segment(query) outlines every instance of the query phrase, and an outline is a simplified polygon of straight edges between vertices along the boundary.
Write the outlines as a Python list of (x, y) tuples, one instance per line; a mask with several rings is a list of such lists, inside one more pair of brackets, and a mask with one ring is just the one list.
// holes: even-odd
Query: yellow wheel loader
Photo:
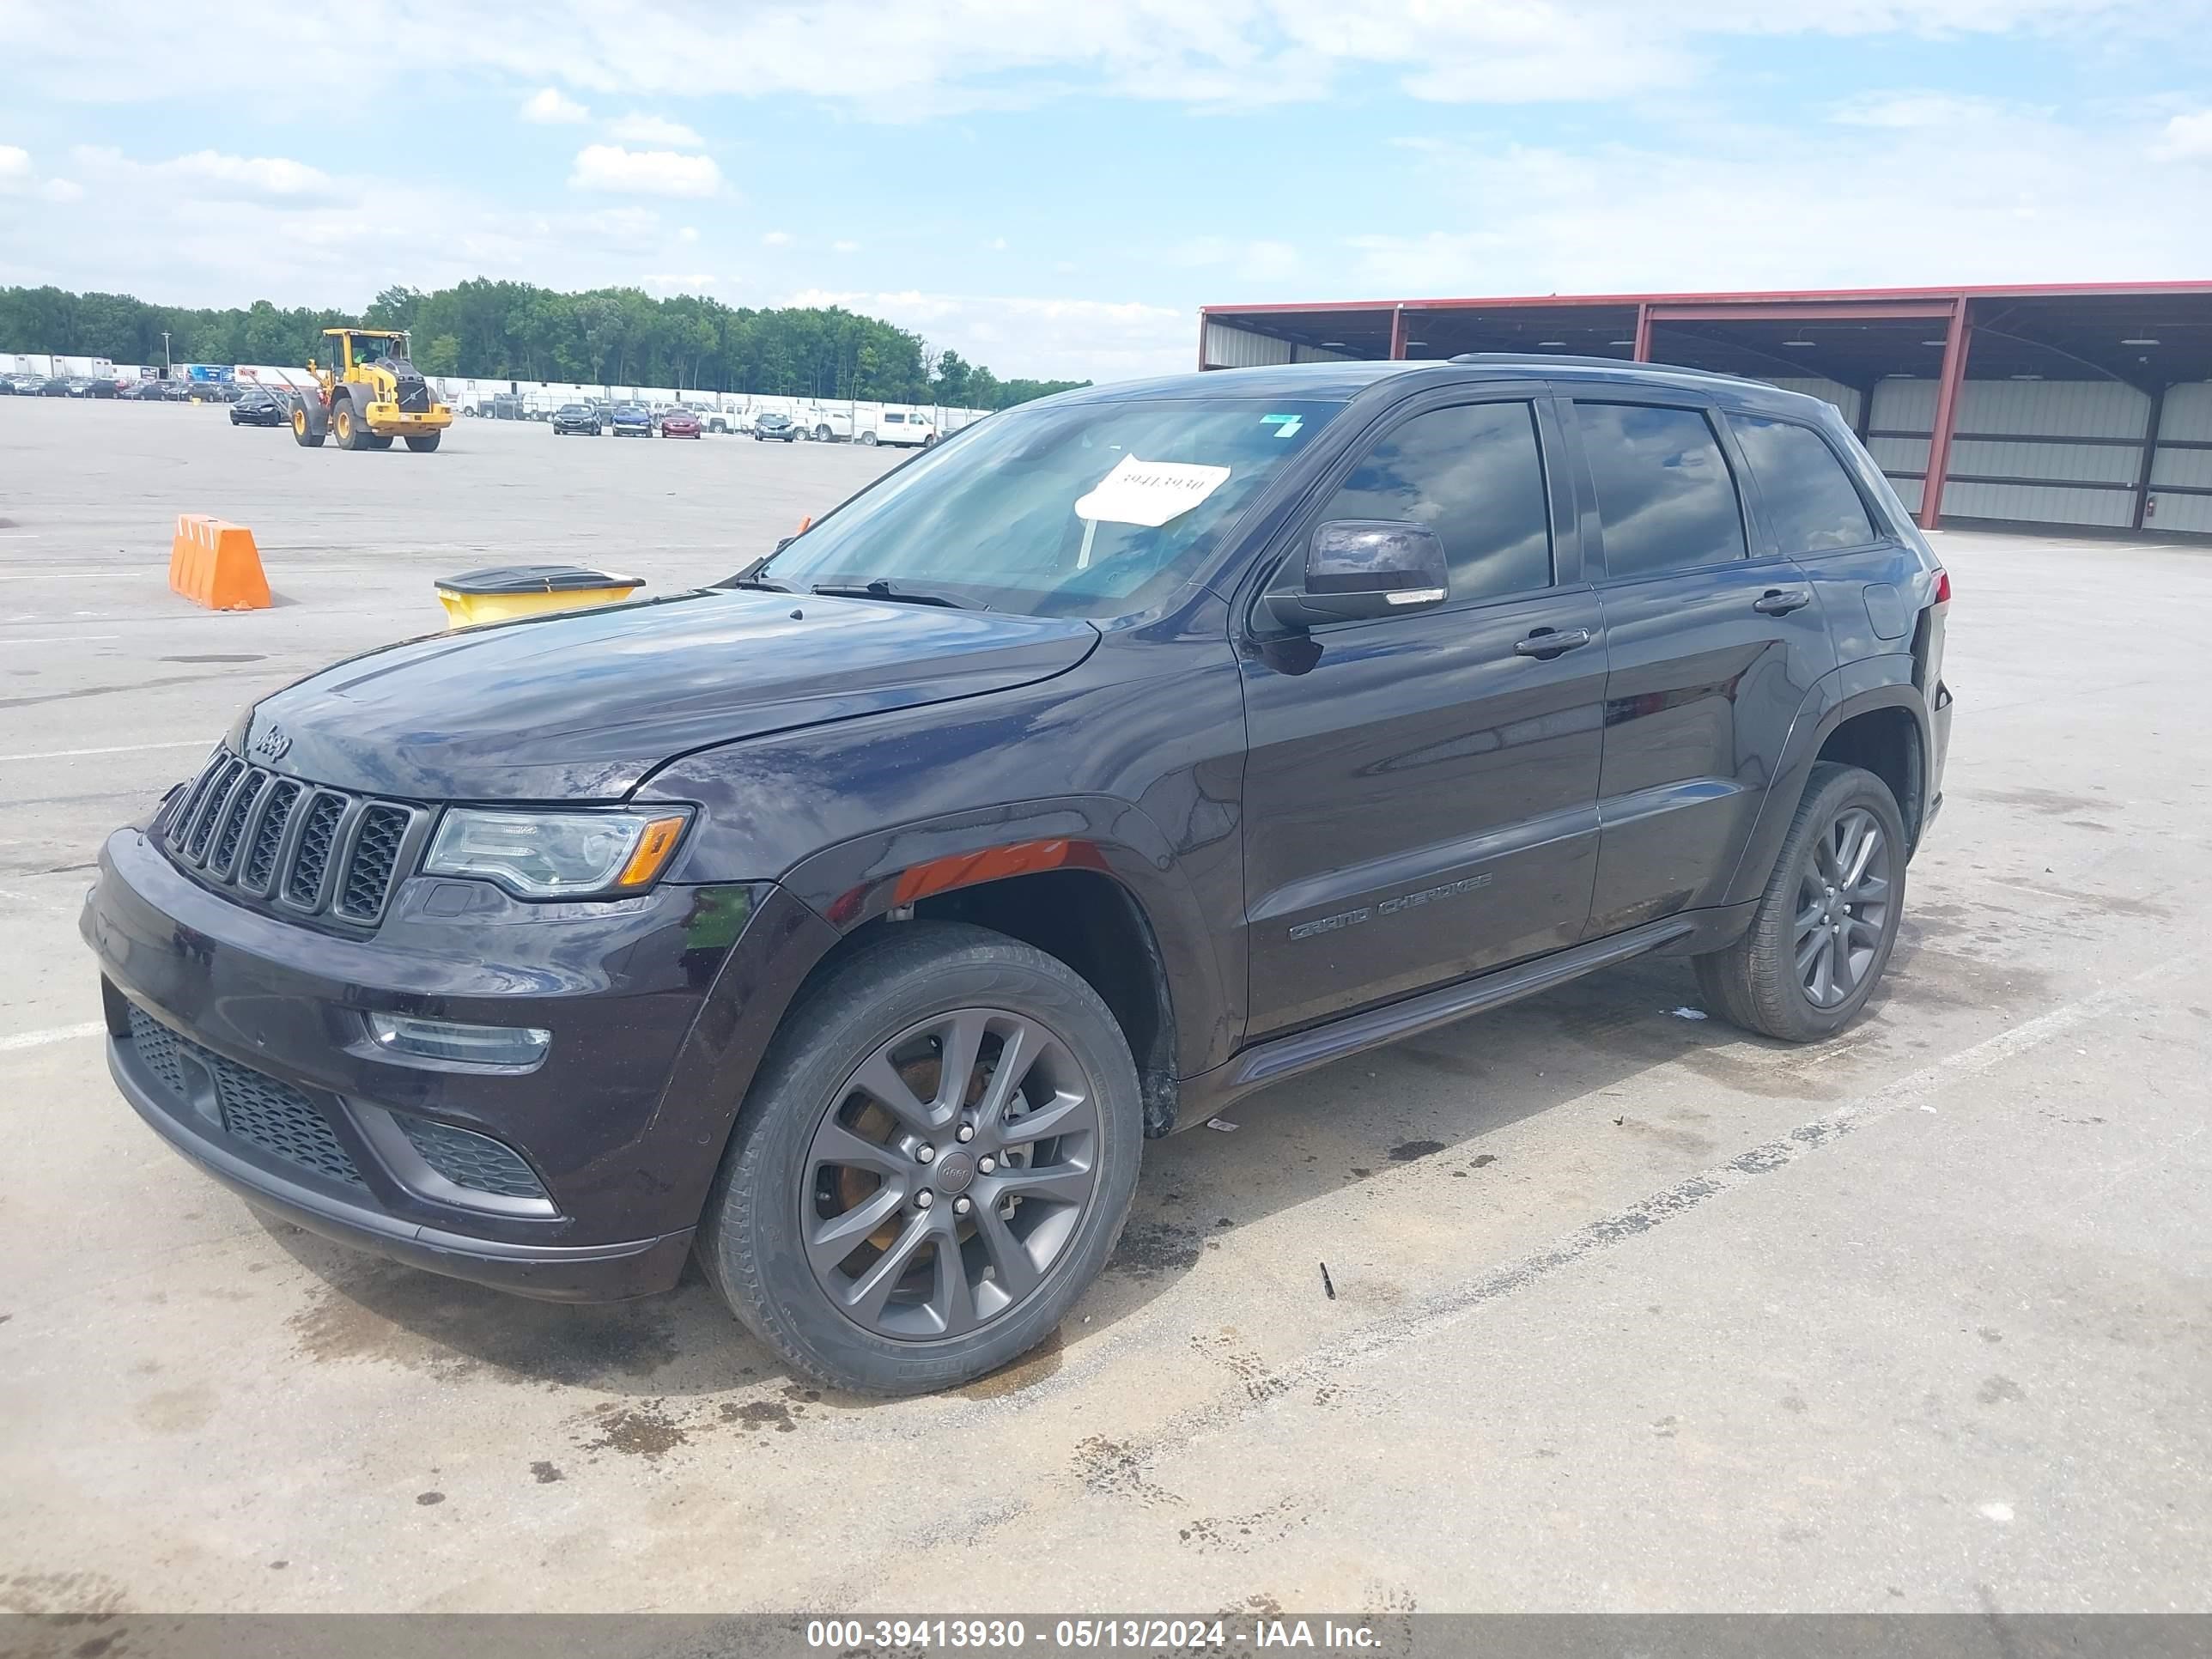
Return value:
[(408, 335), (404, 331), (358, 328), (325, 328), (319, 361), (308, 364), (316, 385), (294, 390), (291, 422), (295, 441), (302, 447), (320, 447), (328, 434), (344, 450), (389, 449), (395, 438), (403, 439), (409, 449), (423, 453), (437, 449), (442, 431), (453, 422), (452, 410), (435, 400), (424, 378), (410, 360)]

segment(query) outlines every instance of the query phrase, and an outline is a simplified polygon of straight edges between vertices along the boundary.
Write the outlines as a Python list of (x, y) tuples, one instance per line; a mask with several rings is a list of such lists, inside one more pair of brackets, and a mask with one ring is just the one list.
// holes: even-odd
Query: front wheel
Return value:
[(1855, 767), (1822, 762), (1815, 765), (1750, 928), (1732, 945), (1693, 959), (1700, 988), (1709, 1005), (1737, 1025), (1784, 1041), (1812, 1042), (1832, 1036), (1860, 1013), (1887, 964), (1901, 920), (1907, 846), (1901, 815), (1888, 786), (1871, 773)]
[(863, 432), (859, 441), (865, 447), (875, 447), (878, 441), (877, 434), (873, 430)]
[(1097, 993), (1066, 965), (1025, 944), (964, 923), (905, 922), (852, 958), (785, 1021), (741, 1111), (699, 1232), (701, 1259), (740, 1320), (804, 1376), (860, 1392), (902, 1395), (958, 1385), (1013, 1360), (1048, 1336), (1103, 1267), (1126, 1220), (1140, 1162), (1143, 1113), (1135, 1069), (1120, 1027)]

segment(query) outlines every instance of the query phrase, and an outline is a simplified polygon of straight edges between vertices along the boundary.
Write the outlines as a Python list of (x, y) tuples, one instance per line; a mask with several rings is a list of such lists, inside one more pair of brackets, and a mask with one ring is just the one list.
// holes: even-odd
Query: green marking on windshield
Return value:
[(1278, 428), (1274, 434), (1277, 439), (1290, 439), (1299, 431), (1303, 423), (1303, 416), (1294, 413), (1272, 413), (1261, 416), (1262, 425), (1274, 425)]

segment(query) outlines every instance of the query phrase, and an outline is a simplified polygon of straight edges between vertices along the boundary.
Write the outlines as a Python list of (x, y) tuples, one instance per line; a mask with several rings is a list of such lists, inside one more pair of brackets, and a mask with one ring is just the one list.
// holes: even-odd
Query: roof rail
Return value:
[(1617, 357), (1563, 355), (1536, 352), (1465, 352), (1449, 358), (1450, 363), (1461, 365), (1495, 365), (1532, 364), (1621, 369), (1644, 369), (1747, 384), (1763, 384), (1744, 376), (1680, 365), (1639, 362)]

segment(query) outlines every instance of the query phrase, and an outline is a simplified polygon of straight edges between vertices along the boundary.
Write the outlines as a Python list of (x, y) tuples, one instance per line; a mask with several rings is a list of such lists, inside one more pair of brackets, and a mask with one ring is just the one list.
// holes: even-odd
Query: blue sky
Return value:
[(0, 0), (0, 281), (122, 289), (170, 301), (363, 303), (380, 287), (495, 275), (571, 288), (619, 282), (757, 305), (833, 300), (890, 318), (1005, 374), (1119, 376), (1190, 366), (1203, 302), (1797, 285), (2212, 276), (2212, 0), (1704, 0), (1693, 8), (1648, 0), (912, 0), (669, 3), (362, 0), (353, 5)]

